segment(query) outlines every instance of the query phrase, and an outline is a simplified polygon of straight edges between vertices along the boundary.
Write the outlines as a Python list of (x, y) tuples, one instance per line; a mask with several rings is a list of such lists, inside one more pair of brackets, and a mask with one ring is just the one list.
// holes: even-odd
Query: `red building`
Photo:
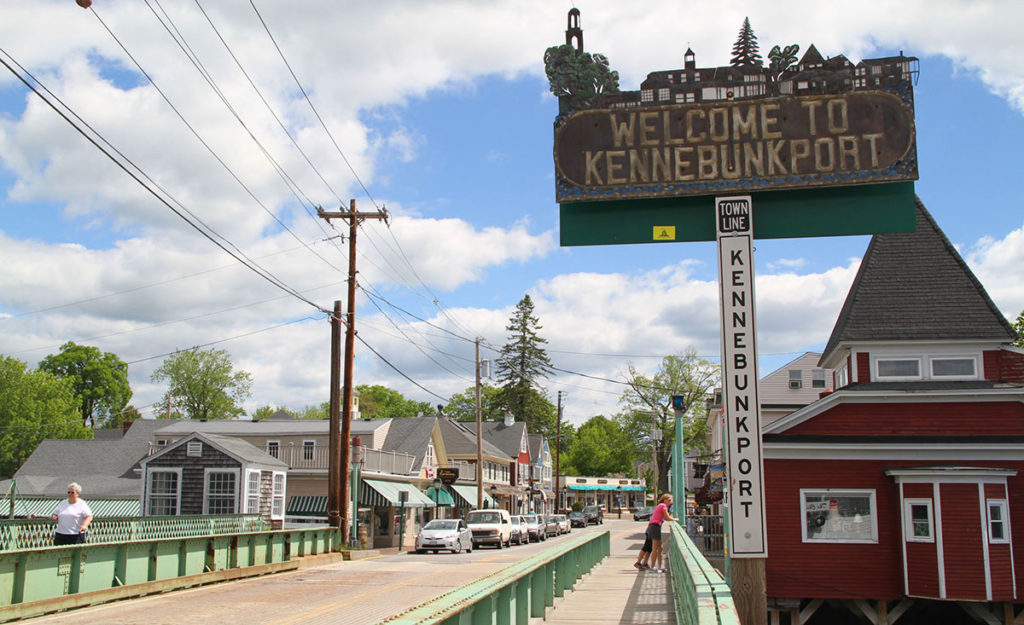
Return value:
[(768, 425), (763, 430), (768, 542), (766, 585), (772, 623), (834, 622), (845, 611), (875, 623), (930, 622), (928, 614), (956, 615), (951, 622), (1014, 622), (1024, 598), (1024, 350), (1012, 346), (1017, 334), (919, 201), (916, 232), (874, 236), (818, 365), (834, 371), (834, 392), (824, 391), (820, 399)]

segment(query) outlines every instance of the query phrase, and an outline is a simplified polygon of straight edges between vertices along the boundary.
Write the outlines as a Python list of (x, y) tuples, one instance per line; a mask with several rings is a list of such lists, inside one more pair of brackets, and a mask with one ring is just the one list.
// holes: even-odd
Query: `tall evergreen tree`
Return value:
[(733, 56), (730, 63), (734, 67), (746, 66), (751, 65), (759, 67), (763, 66), (763, 60), (759, 53), (759, 48), (756, 36), (753, 31), (750, 25), (749, 18), (745, 18), (736, 42), (733, 47)]
[(537, 333), (540, 328), (539, 320), (533, 315), (534, 305), (528, 293), (517, 305), (506, 328), (509, 333), (508, 341), (502, 348), (496, 369), (504, 406), (516, 417), (527, 422), (529, 432), (546, 434), (553, 433), (555, 422), (555, 409), (540, 387), (539, 381), (554, 372), (543, 345), (548, 342)]

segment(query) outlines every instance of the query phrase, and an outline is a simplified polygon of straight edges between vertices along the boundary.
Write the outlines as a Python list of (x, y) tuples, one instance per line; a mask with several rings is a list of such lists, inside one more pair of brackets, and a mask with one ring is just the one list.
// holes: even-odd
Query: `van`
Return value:
[(500, 548), (511, 545), (512, 524), (509, 512), (503, 509), (496, 508), (492, 509), (473, 510), (467, 513), (465, 521), (472, 532), (472, 542), (474, 548), (484, 545), (494, 545)]

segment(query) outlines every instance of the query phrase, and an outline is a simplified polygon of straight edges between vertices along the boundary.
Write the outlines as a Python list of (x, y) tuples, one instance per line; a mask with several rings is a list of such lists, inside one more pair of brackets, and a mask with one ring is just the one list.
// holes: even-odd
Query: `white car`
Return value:
[(459, 553), (463, 551), (471, 552), (473, 547), (472, 533), (463, 519), (433, 519), (423, 526), (416, 538), (415, 547), (417, 553), (424, 553), (428, 551), (437, 552), (443, 550), (447, 550), (453, 553)]
[(494, 545), (499, 549), (511, 545), (511, 535), (512, 531), (511, 516), (507, 510), (495, 508), (496, 509), (472, 510), (466, 514), (466, 523), (472, 532), (473, 547), (487, 544)]

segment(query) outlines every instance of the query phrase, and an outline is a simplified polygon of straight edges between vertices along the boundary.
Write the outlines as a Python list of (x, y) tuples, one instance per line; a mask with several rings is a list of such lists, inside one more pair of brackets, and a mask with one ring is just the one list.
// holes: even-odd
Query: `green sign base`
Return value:
[[(915, 198), (913, 181), (885, 184), (836, 187), (820, 189), (782, 190), (750, 193), (758, 217), (754, 221), (754, 239), (862, 235), (889, 232), (912, 232), (915, 228)], [(560, 204), (560, 245), (566, 246), (602, 245), (699, 241), (714, 241), (716, 237), (715, 201), (713, 196), (568, 203)]]

